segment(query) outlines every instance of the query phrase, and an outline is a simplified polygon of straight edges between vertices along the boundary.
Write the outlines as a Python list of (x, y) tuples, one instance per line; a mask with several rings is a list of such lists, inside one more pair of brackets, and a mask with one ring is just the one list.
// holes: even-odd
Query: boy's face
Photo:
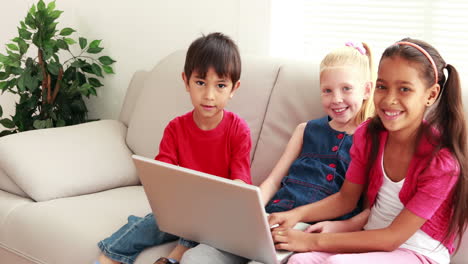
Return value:
[(234, 94), (240, 84), (239, 80), (234, 85), (229, 77), (220, 77), (212, 67), (210, 67), (207, 72), (205, 77), (203, 79), (197, 71), (193, 71), (189, 79), (188, 79), (184, 72), (182, 75), (186, 88), (187, 92), (189, 92), (194, 110), (193, 119), (200, 129), (207, 130), (215, 128), (221, 121), (223, 117), (223, 110), (229, 100)]

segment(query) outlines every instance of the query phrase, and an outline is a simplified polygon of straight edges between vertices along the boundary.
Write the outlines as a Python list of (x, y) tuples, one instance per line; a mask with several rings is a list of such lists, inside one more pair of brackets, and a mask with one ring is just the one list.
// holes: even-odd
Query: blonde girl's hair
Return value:
[[(365, 82), (371, 82), (371, 90), (368, 99), (365, 99), (360, 109), (355, 118), (355, 123), (359, 124), (366, 120), (374, 115), (373, 93), (376, 76), (376, 72), (374, 66), (371, 49), (367, 44), (363, 42), (361, 47), (359, 48), (351, 46), (344, 46), (336, 49), (327, 54), (320, 64), (320, 73), (330, 68), (348, 66), (359, 69)], [(365, 50), (365, 54), (361, 53)]]

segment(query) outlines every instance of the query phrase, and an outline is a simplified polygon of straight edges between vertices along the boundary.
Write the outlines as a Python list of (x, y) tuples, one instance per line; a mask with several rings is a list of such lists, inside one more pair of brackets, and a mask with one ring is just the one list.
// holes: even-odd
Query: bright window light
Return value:
[(297, 59), (320, 60), (332, 49), (343, 45), (348, 41), (360, 41), (368, 43), (371, 47), (376, 63), (385, 48), (395, 42), (405, 37), (410, 37), (424, 40), (436, 47), (446, 61), (456, 67), (460, 74), (462, 82), (468, 83), (468, 1), (456, 0), (384, 0), (377, 1), (369, 0), (354, 1), (344, 0), (271, 0), (271, 38), (270, 55), (274, 57), (281, 57)]

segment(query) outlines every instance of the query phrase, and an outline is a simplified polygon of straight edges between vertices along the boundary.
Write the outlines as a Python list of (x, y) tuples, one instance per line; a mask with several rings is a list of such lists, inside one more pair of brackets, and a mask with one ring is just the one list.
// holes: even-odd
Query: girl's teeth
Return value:
[(336, 112), (344, 112), (342, 111), (346, 110), (346, 108), (340, 108), (342, 109), (337, 109), (333, 110)]
[(395, 116), (399, 114), (401, 112), (389, 112), (385, 111), (385, 114), (389, 116)]

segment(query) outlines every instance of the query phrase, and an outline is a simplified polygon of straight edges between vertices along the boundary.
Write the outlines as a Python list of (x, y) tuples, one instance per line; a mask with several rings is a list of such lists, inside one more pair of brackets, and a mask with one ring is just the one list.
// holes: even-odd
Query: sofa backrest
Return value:
[[(261, 58), (253, 56), (242, 56), (242, 63), (241, 86), (226, 108), (246, 120), (251, 130), (252, 144), (251, 160), (252, 164), (252, 175), (254, 183), (258, 185), (266, 177), (278, 160), (285, 147), (294, 128), (300, 123), (323, 115), (318, 84), (318, 65), (302, 63), (296, 61), (287, 62), (270, 58)], [(185, 90), (181, 75), (185, 58), (185, 51), (177, 51), (164, 59), (148, 73), (139, 73), (133, 78), (124, 103), (120, 117), (121, 121), (128, 124), (127, 144), (134, 153), (152, 158), (157, 154), (161, 138), (165, 127), (171, 119), (192, 109), (189, 96)]]

